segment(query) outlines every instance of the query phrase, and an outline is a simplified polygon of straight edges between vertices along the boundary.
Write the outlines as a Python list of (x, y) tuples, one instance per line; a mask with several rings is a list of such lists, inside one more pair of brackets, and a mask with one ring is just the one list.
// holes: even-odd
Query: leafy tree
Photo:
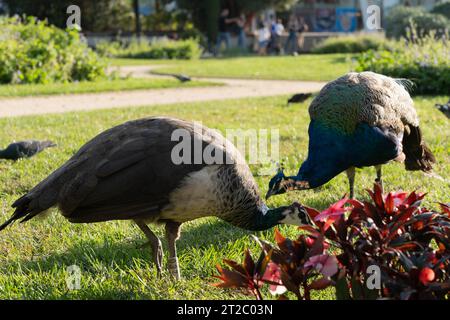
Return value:
[(432, 31), (436, 31), (439, 36), (448, 28), (450, 24), (448, 19), (444, 16), (440, 14), (427, 13), (422, 7), (413, 7), (397, 6), (389, 12), (389, 14), (386, 18), (386, 37), (395, 38), (405, 37), (412, 24), (416, 27), (419, 36), (428, 34)]
[(84, 31), (93, 31), (97, 32), (108, 31), (130, 31), (134, 30), (134, 17), (131, 2), (128, 0), (98, 0), (94, 1), (88, 0), (60, 0), (56, 1), (52, 0), (3, 0), (8, 5), (11, 14), (24, 14), (34, 16), (41, 20), (47, 19), (49, 23), (61, 28), (65, 28), (68, 16), (66, 12), (68, 6), (73, 5), (78, 5), (81, 10), (81, 26)]
[(431, 11), (431, 13), (440, 14), (444, 15), (448, 19), (450, 19), (450, 1), (446, 1), (436, 5)]
[(242, 11), (249, 13), (254, 13), (258, 12), (267, 8), (274, 8), (278, 10), (286, 10), (299, 1), (297, 0), (240, 0), (238, 1), (234, 0), (230, 2), (236, 2)]
[(135, 17), (135, 31), (138, 37), (141, 35), (141, 26), (139, 8), (139, 0), (133, 0), (133, 9)]

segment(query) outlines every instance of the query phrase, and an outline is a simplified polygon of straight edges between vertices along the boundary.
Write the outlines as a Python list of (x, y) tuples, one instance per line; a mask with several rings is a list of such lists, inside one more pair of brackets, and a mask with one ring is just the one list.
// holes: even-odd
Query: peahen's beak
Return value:
[(268, 190), (266, 194), (265, 199), (268, 200), (271, 196), (275, 194), (276, 193), (272, 190)]

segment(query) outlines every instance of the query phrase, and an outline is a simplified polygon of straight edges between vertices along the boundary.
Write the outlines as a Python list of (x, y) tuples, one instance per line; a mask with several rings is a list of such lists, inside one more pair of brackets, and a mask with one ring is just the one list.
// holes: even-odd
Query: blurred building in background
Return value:
[[(75, 4), (81, 8), (81, 26), (91, 45), (102, 39), (131, 39), (136, 36), (150, 39), (167, 37), (172, 39), (201, 38), (208, 48), (215, 45), (217, 39), (219, 14), (222, 8), (228, 8), (230, 13), (229, 18), (235, 19), (245, 17), (243, 26), (238, 27), (236, 23), (230, 25), (231, 47), (238, 46), (238, 35), (244, 32), (248, 40), (247, 45), (251, 48), (261, 21), (270, 26), (279, 18), (285, 26), (285, 33), (281, 38), (284, 43), (288, 36), (290, 17), (295, 16), (307, 26), (303, 33), (302, 50), (307, 51), (316, 43), (327, 37), (356, 32), (380, 32), (383, 28), (383, 20), (392, 8), (398, 5), (409, 6), (421, 6), (429, 10), (440, 0), (243, 0), (80, 0), (0, 0), (0, 14), (25, 14), (35, 16), (59, 27), (65, 28), (67, 18), (66, 9), (68, 5)], [(378, 5), (380, 9), (381, 30), (369, 30), (365, 23), (369, 15), (367, 8), (372, 5)]]
[(307, 23), (310, 31), (317, 32), (341, 32), (370, 31), (365, 28), (364, 19), (367, 13), (367, 8), (371, 5), (378, 5), (381, 10), (382, 16), (388, 13), (390, 9), (398, 5), (413, 6), (422, 6), (430, 10), (439, 0), (304, 0), (298, 2), (291, 10), (300, 17), (303, 17)]

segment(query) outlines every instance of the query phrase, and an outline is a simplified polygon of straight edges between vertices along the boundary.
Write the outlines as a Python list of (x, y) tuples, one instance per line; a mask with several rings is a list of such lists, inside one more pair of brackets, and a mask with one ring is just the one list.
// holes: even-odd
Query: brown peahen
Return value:
[[(234, 146), (216, 131), (190, 122), (169, 118), (148, 118), (128, 122), (105, 131), (84, 145), (72, 158), (14, 203), (15, 212), (10, 219), (0, 226), (0, 231), (16, 220), (26, 221), (57, 205), (63, 216), (73, 223), (89, 223), (113, 220), (133, 220), (149, 239), (158, 271), (161, 271), (162, 249), (160, 241), (147, 225), (148, 223), (165, 223), (169, 252), (169, 270), (176, 278), (180, 276), (176, 251), (176, 244), (182, 223), (206, 216), (216, 216), (235, 226), (250, 230), (264, 230), (281, 223), (298, 225), (311, 223), (309, 217), (301, 205), (295, 203), (290, 206), (269, 209), (262, 200), (256, 183), (247, 164)], [(187, 156), (188, 150), (183, 150), (181, 163), (179, 148), (182, 135), (194, 152)], [(212, 154), (215, 162), (197, 159), (199, 149), (201, 154)]]

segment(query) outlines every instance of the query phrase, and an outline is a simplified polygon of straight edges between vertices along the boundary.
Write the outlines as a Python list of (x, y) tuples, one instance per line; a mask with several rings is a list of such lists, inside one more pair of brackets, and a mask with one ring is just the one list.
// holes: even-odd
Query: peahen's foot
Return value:
[(144, 233), (149, 241), (139, 246), (143, 248), (150, 246), (152, 249), (153, 262), (155, 263), (157, 270), (158, 274), (161, 274), (162, 270), (162, 261), (163, 257), (162, 244), (160, 240), (149, 228), (143, 221), (139, 220), (135, 220), (135, 221), (138, 226)]
[(137, 246), (138, 249), (144, 249), (148, 247), (151, 247), (152, 251), (152, 259), (156, 266), (158, 274), (161, 274), (162, 270), (162, 262), (163, 256), (162, 245), (160, 241), (158, 241), (158, 243), (151, 242), (153, 241), (149, 241), (144, 243)]
[(180, 277), (180, 272), (179, 265), (177, 257), (169, 257), (168, 260), (168, 268), (169, 272), (176, 280), (180, 280), (181, 276)]
[(176, 222), (172, 221), (166, 222), (166, 237), (168, 241), (168, 252), (169, 250), (168, 267), (169, 272), (176, 280), (180, 280), (180, 272), (178, 260), (177, 256), (176, 243), (177, 239), (179, 238), (181, 229), (180, 230), (181, 223)]

